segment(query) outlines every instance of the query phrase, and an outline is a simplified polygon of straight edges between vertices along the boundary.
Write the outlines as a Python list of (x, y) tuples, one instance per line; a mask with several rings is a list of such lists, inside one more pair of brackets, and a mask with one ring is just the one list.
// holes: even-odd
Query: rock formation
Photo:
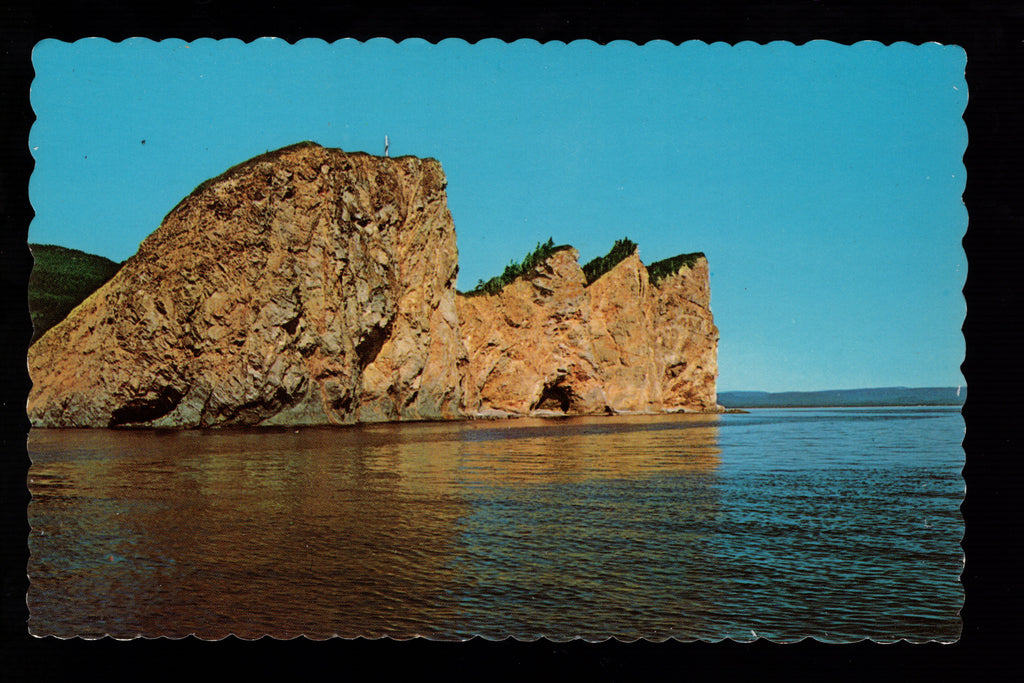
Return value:
[(701, 258), (652, 287), (647, 270), (634, 253), (588, 286), (574, 249), (564, 247), (528, 276), (517, 280), (495, 295), (461, 296), (457, 299), (460, 324), (468, 355), (465, 397), (467, 411), (483, 415), (544, 413), (579, 414), (716, 410), (717, 332), (710, 313), (707, 261)]
[(457, 416), (461, 402), (461, 348), (454, 296), (457, 260), (454, 226), (445, 200), (446, 179), (437, 160), (406, 157), (389, 159), (301, 144), (255, 158), (198, 187), (171, 212), (116, 275), (29, 349), (29, 364), (33, 385), (27, 410), (34, 425), (99, 427), (129, 425), (200, 427), (235, 424), (322, 424)]
[(456, 296), (457, 253), (454, 227), (446, 202), (444, 173), (435, 159), (377, 157), (302, 143), (254, 158), (199, 186), (173, 209), (117, 274), (29, 348), (29, 368), (33, 383), (27, 409), (33, 425), (53, 427), (279, 425), (305, 425), (518, 414), (574, 414), (716, 410), (717, 332), (710, 313), (707, 261), (701, 258), (675, 268), (655, 286), (635, 253), (588, 285), (573, 248), (559, 248), (535, 269), (492, 295)]

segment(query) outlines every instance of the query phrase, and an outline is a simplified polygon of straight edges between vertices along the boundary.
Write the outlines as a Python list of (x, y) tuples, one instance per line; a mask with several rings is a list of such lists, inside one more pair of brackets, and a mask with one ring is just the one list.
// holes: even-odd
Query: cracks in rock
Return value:
[(402, 403), (403, 410), (408, 408), (415, 402), (419, 395), (419, 390), (415, 389), (407, 395)]
[[(666, 379), (674, 379), (685, 372), (687, 368), (687, 363), (685, 361), (666, 366), (664, 374)], [(700, 369), (698, 365), (698, 369)]]
[(351, 412), (353, 400), (352, 396), (350, 394), (346, 394), (331, 401), (329, 405), (337, 413), (341, 415), (347, 415)]
[(285, 322), (281, 326), (290, 336), (294, 336), (296, 332), (301, 319), (301, 315), (297, 315), (293, 318)]
[(684, 300), (692, 304), (701, 310), (711, 315), (710, 307), (704, 304), (689, 297), (684, 297)]
[(385, 342), (390, 338), (393, 326), (394, 319), (389, 319), (384, 326), (377, 325), (366, 331), (360, 340), (355, 349), (359, 362), (360, 370), (364, 369), (372, 363), (378, 356)]
[(294, 402), (294, 397), (290, 395), (284, 387), (278, 387), (274, 396), (273, 403), (276, 403), (279, 407), (279, 409), (289, 405)]

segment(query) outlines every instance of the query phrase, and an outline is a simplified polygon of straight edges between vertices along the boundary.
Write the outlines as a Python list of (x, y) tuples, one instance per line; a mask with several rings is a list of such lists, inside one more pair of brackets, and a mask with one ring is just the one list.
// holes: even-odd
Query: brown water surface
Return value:
[[(35, 430), (30, 434), (30, 629), (36, 635), (258, 637), (386, 636), (563, 638), (750, 638), (751, 628), (768, 637), (955, 639), (959, 631), (959, 497), (962, 491), (955, 413), (934, 411), (915, 414), (760, 411), (758, 415), (633, 417), (380, 425), (339, 428), (185, 431)], [(881, 423), (904, 440), (931, 435), (922, 445), (870, 441)], [(908, 506), (919, 513), (924, 502), (930, 525), (903, 519)]]

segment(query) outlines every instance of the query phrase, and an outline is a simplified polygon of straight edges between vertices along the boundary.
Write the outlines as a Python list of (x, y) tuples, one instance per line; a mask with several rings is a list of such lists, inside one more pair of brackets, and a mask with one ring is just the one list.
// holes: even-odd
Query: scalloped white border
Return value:
[[(469, 41), (456, 37), (449, 37), (436, 42), (414, 37), (398, 41), (385, 37), (362, 40), (347, 38), (329, 41), (314, 37), (291, 41), (267, 35), (247, 42), (236, 38), (201, 38), (191, 41), (175, 38), (155, 40), (142, 36), (115, 41), (99, 36), (67, 41), (50, 38), (39, 41), (32, 49), (33, 63), (36, 49), (47, 44), (73, 45), (87, 41), (102, 41), (110, 44), (157, 43), (182, 46), (215, 44), (242, 45), (253, 48), (276, 46), (300, 47), (309, 45), (328, 46), (390, 43), (397, 47), (439, 46), (456, 44), (469, 46), (499, 44), (507, 46), (527, 45), (548, 49), (558, 49), (571, 47), (608, 50), (625, 49), (673, 49), (702, 47), (725, 50), (801, 49), (806, 46), (826, 45), (857, 49), (916, 50), (928, 45), (962, 53), (966, 71), (960, 84), (965, 92), (965, 109), (959, 117), (964, 133), (964, 149), (960, 156), (961, 198), (963, 232), (961, 242), (969, 227), (969, 217), (963, 198), (968, 175), (963, 160), (969, 144), (969, 132), (963, 118), (970, 101), (969, 86), (966, 79), (967, 53), (962, 47), (933, 41), (917, 44), (901, 40), (888, 44), (873, 40), (863, 40), (848, 44), (822, 39), (810, 40), (800, 44), (780, 39), (763, 43), (747, 40), (731, 43), (721, 41), (707, 42), (695, 39), (675, 43), (664, 39), (655, 39), (641, 43), (628, 40), (613, 40), (603, 44), (589, 39), (539, 41), (532, 38), (523, 38), (510, 41), (494, 38)], [(479, 635), (466, 639), (455, 638), (447, 639), (418, 636), (406, 638), (383, 636), (376, 638), (342, 636), (336, 633), (324, 635), (302, 635), (284, 639), (269, 633), (253, 638), (246, 638), (232, 634), (216, 638), (197, 635), (175, 637), (138, 634), (133, 637), (118, 637), (107, 634), (102, 637), (120, 641), (165, 639), (176, 640), (192, 637), (212, 643), (229, 638), (252, 641), (265, 637), (284, 641), (300, 639), (315, 641), (331, 639), (354, 640), (397, 640), (427, 639), (442, 642), (468, 642), (472, 640), (564, 643), (580, 640), (593, 644), (614, 641), (628, 643), (639, 641), (661, 643), (668, 641), (720, 643), (726, 641), (747, 644), (763, 640), (776, 644), (798, 643), (808, 640), (829, 644), (852, 644), (867, 641), (883, 644), (906, 642), (913, 644), (935, 643), (950, 644), (957, 642), (963, 633), (962, 604), (958, 614), (961, 618), (960, 636), (951, 641), (938, 640), (918, 641), (864, 637), (859, 639), (836, 641), (822, 641), (813, 636), (777, 640), (759, 636), (752, 631), (754, 638), (750, 640), (737, 640), (731, 637), (717, 639), (685, 638), (674, 637), (625, 639), (612, 636), (604, 639), (579, 636), (563, 638), (540, 636), (531, 639), (514, 637), (496, 638)], [(100, 640), (100, 637), (47, 635), (35, 637), (55, 638), (59, 640)], [(962, 298), (970, 265), (964, 252), (964, 267), (959, 287)], [(967, 564), (964, 554), (959, 578), (961, 582)], [(26, 144), (31, 152), (31, 129)], [(962, 546), (966, 525), (959, 541)], [(26, 568), (26, 574), (31, 588), (31, 579)], [(37, 114), (32, 129), (38, 120)]]

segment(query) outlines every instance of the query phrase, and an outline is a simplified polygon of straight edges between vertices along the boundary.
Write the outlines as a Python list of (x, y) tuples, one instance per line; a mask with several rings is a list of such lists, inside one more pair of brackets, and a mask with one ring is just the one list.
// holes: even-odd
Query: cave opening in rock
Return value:
[(534, 408), (536, 410), (551, 410), (564, 412), (568, 412), (571, 406), (570, 393), (565, 386), (546, 386)]
[(109, 427), (115, 427), (126, 424), (150, 422), (166, 415), (176, 408), (182, 399), (183, 394), (175, 388), (166, 386), (160, 388), (155, 397), (133, 399), (122, 406), (113, 410), (109, 423)]

